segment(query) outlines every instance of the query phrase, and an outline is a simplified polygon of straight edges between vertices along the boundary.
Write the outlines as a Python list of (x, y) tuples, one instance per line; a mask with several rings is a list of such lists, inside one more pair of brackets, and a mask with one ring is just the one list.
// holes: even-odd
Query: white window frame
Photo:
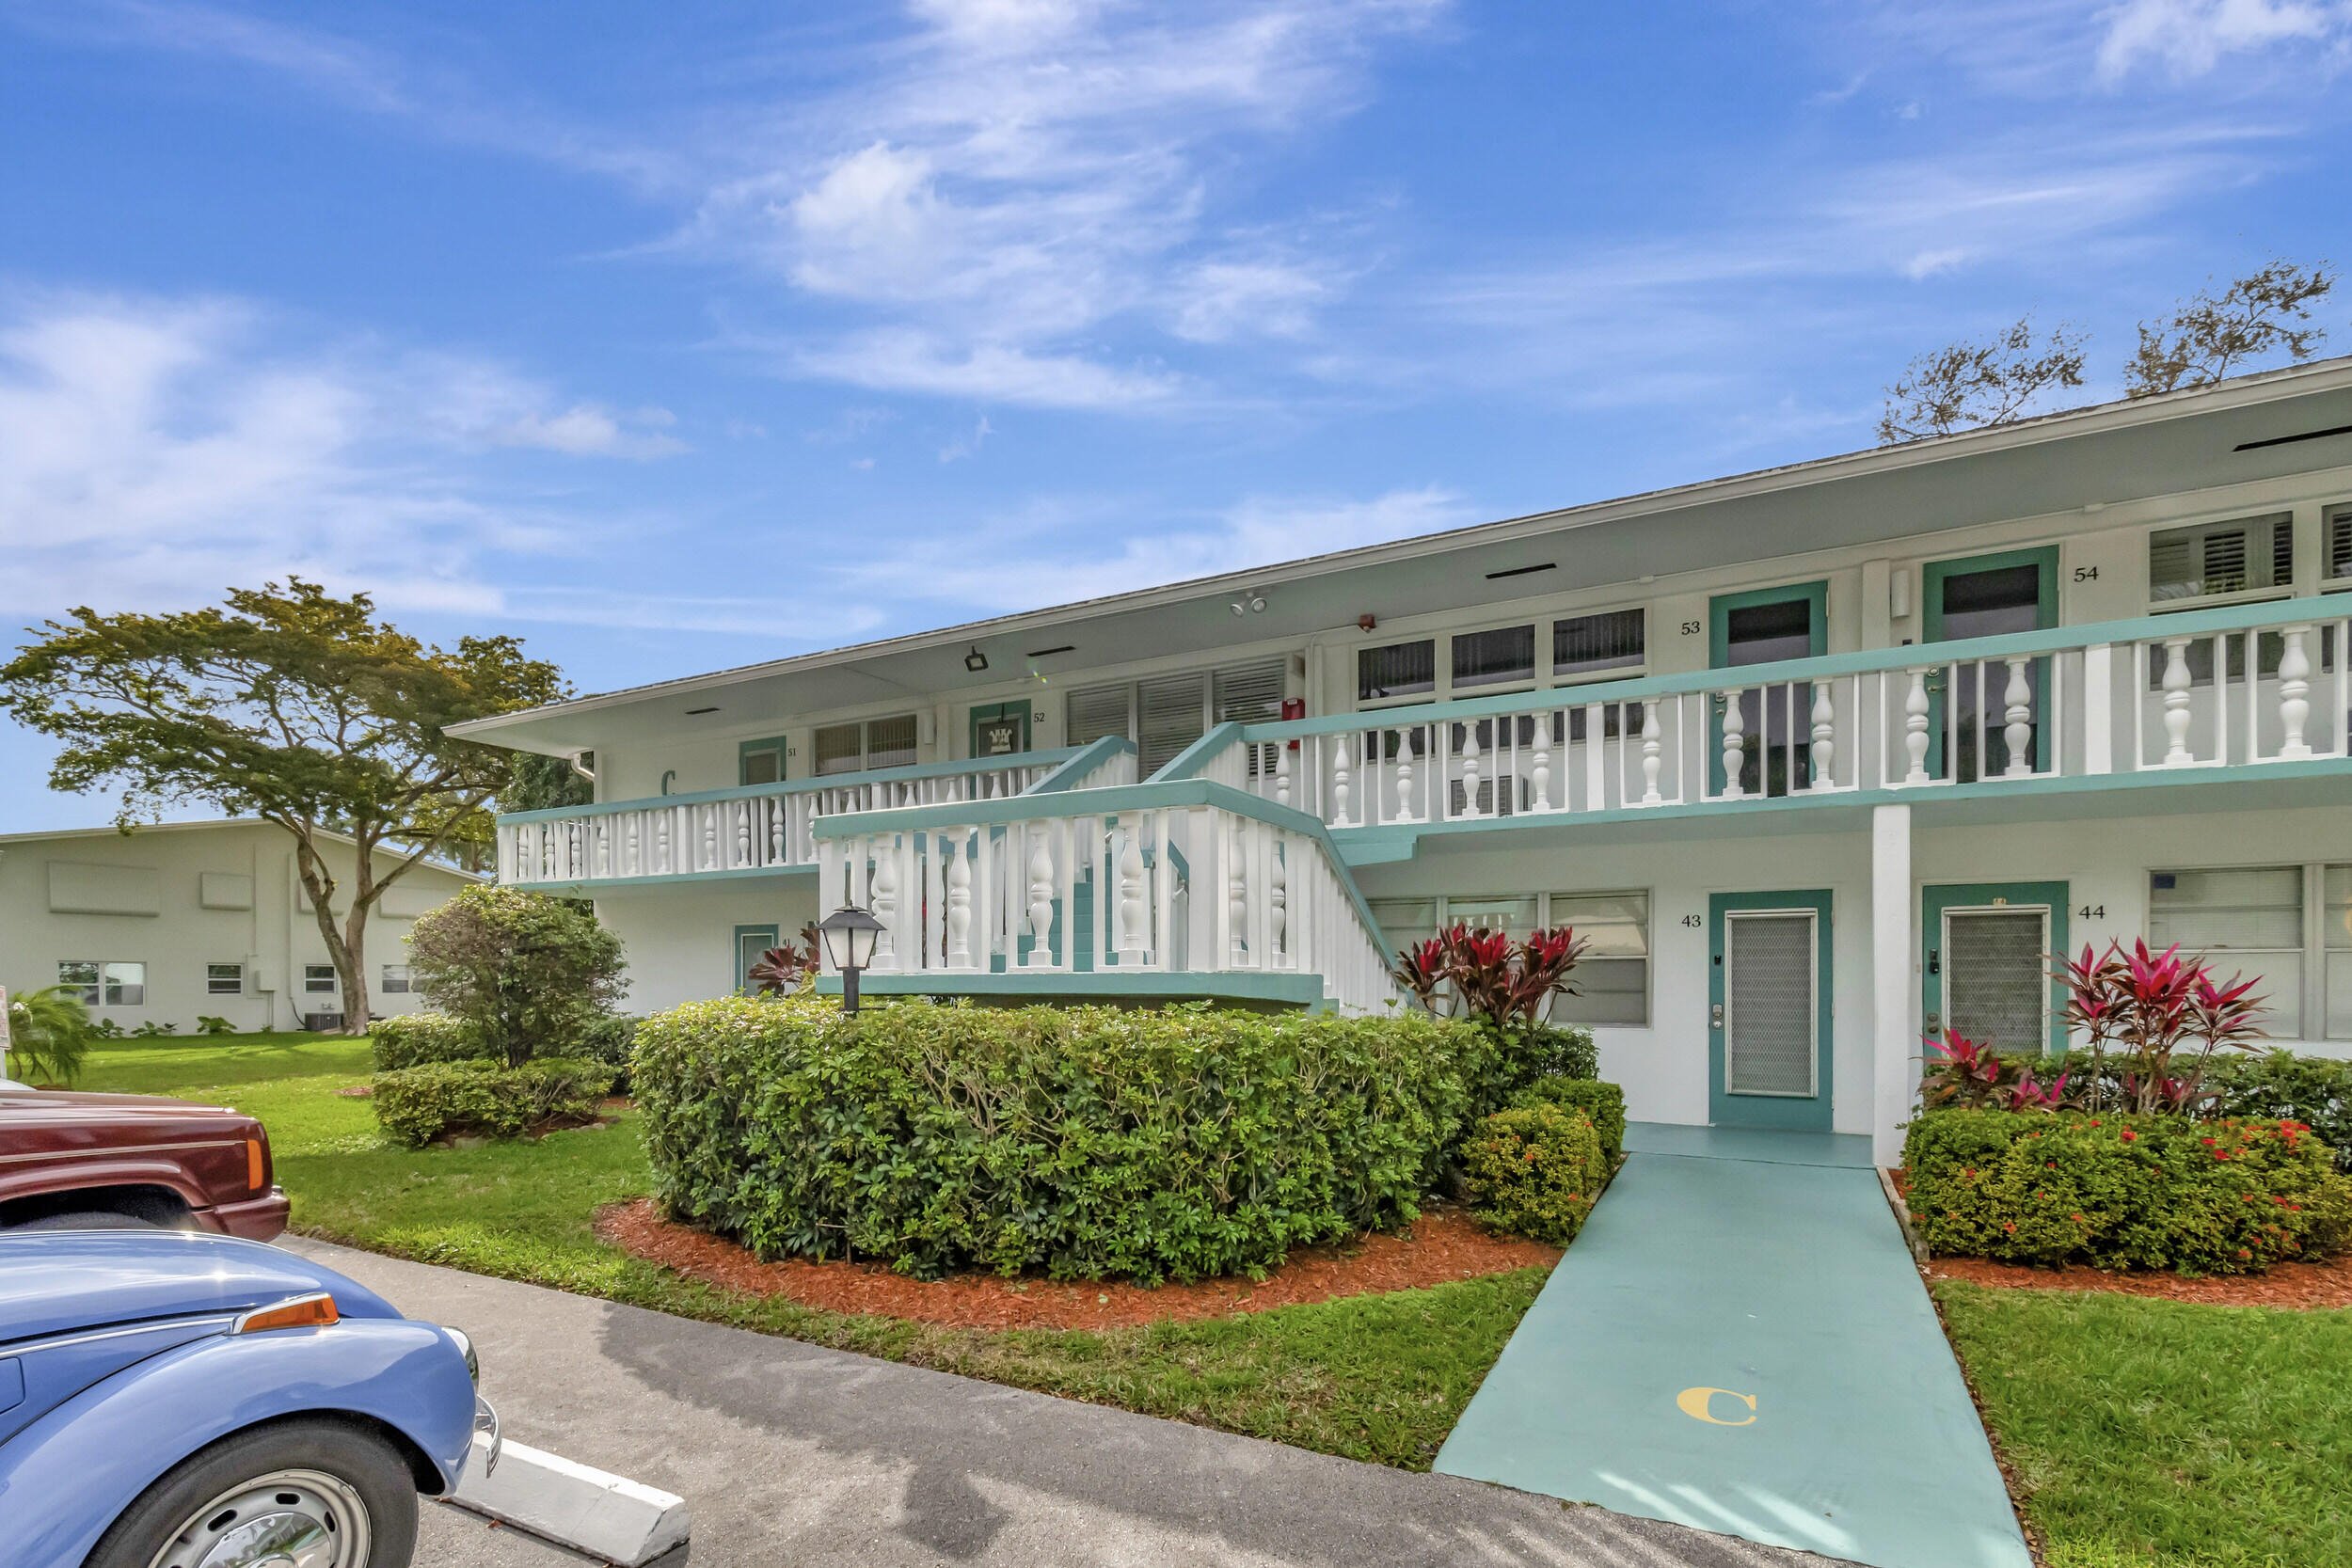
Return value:
[[(241, 995), (245, 993), (245, 966), (241, 960), (234, 962), (207, 962), (205, 979), (206, 996), (223, 996)], [(230, 981), (227, 989), (221, 988), (224, 977)], [(233, 972), (225, 976), (223, 971)]]
[[(2175, 520), (2151, 526), (2141, 536), (2141, 562), (2147, 572), (2147, 605), (2151, 615), (2285, 599), (2296, 595), (2297, 582), (2310, 568), (2296, 546), (2293, 509), (2280, 507), (2259, 512), (2238, 513), (2188, 521)], [(2238, 525), (2268, 524), (2275, 527), (2283, 522), (2287, 528), (2292, 559), (2289, 580), (2223, 593), (2168, 598), (2156, 598), (2153, 557), (2157, 534), (2188, 531), (2201, 537), (2209, 531)]]
[[(2286, 1046), (2327, 1041), (2325, 974), (2327, 951), (2324, 929), (2326, 869), (2345, 862), (2236, 861), (2204, 863), (2176, 861), (2143, 867), (2140, 873), (2141, 904), (2139, 935), (2153, 945), (2153, 876), (2167, 874), (2299, 869), (2301, 876), (2302, 976), (2296, 1000), (2300, 1025), (2296, 1037), (2272, 1037), (2270, 1042)], [(2232, 972), (2246, 973), (2252, 965), (2233, 960), (2292, 951), (2284, 948), (2224, 948), (2216, 952), (2217, 978), (2226, 980)]]
[(1600, 1029), (1648, 1029), (1654, 1027), (1658, 965), (1654, 924), (1657, 906), (1656, 890), (1645, 887), (1615, 887), (1534, 893), (1494, 892), (1483, 895), (1390, 894), (1367, 897), (1374, 906), (1389, 902), (1425, 902), (1433, 904), (1437, 915), (1432, 928), (1422, 939), (1451, 927), (1456, 919), (1453, 905), (1476, 906), (1502, 900), (1534, 900), (1536, 907), (1536, 929), (1549, 929), (1559, 923), (1553, 909), (1554, 899), (1564, 901), (1639, 895), (1645, 901), (1644, 940), (1647, 951), (1644, 954), (1643, 1017), (1642, 1022), (1569, 1025)]
[[(339, 992), (340, 981), (332, 964), (320, 964), (305, 963), (303, 977), (303, 994), (307, 996), (335, 995)], [(325, 985), (319, 983), (323, 976)]]
[[(1345, 645), (1347, 690), (1360, 713), (1449, 702), (1643, 679), (1649, 673), (1649, 625), (1652, 607), (1646, 600), (1561, 609), (1531, 610), (1505, 617), (1445, 624), (1432, 627), (1406, 626), (1391, 634), (1385, 629)], [(1557, 623), (1636, 610), (1643, 619), (1644, 657), (1639, 664), (1595, 672), (1555, 673), (1553, 653)], [(1454, 639), (1520, 627), (1534, 622), (1534, 641), (1533, 679), (1491, 682), (1455, 688), (1453, 673)], [(1363, 698), (1359, 655), (1367, 649), (1423, 641), (1433, 642), (1433, 690), (1384, 698)]]
[(381, 965), (379, 976), (379, 995), (405, 995), (414, 993), (412, 966), (407, 964), (388, 964)]

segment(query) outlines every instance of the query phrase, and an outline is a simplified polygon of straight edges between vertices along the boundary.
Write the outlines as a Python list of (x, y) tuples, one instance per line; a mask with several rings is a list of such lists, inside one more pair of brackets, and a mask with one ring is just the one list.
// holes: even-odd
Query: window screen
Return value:
[(1206, 732), (1206, 677), (1202, 673), (1187, 673), (1146, 679), (1137, 683), (1138, 764), (1142, 776), (1149, 778)]
[(876, 769), (914, 765), (917, 760), (917, 716), (908, 714), (871, 721), (866, 725), (866, 768)]
[(1083, 746), (1106, 736), (1132, 738), (1131, 721), (1133, 689), (1127, 682), (1071, 690), (1066, 702), (1066, 740), (1070, 746)]
[(1279, 721), (1286, 660), (1279, 658), (1219, 670), (1213, 675), (1215, 720), (1218, 722), (1257, 723)]
[(1553, 622), (1553, 673), (1575, 675), (1642, 666), (1645, 661), (1645, 614), (1640, 608), (1587, 615)]
[(206, 966), (206, 990), (208, 995), (237, 995), (243, 992), (243, 963), (213, 963)]
[(821, 775), (859, 771), (863, 767), (863, 727), (855, 723), (820, 728), (814, 735), (815, 772)]
[(2285, 1038), (2300, 1037), (2304, 933), (2302, 870), (2301, 866), (2157, 871), (2151, 875), (2149, 942), (2158, 950), (2179, 942), (2185, 952), (2209, 954), (2220, 979), (2235, 972), (2263, 978), (2255, 990), (2267, 999), (2267, 1014), (2258, 1021), (2269, 1034)]
[(2326, 556), (2326, 577), (2331, 580), (2352, 577), (2352, 503), (2328, 508), (2324, 515), (2322, 531)]
[(1729, 1093), (1808, 1097), (1815, 1092), (1814, 919), (1810, 913), (1740, 913), (1725, 917), (1726, 1086)]
[(2158, 531), (2149, 536), (2150, 600), (2160, 601), (2237, 593), (2255, 589), (2288, 586), (2293, 580), (2293, 515), (2282, 513), (2193, 527)]
[(1359, 657), (1359, 701), (1372, 701), (1408, 695), (1435, 693), (1436, 684), (1434, 639), (1360, 650)]
[(1455, 635), (1451, 639), (1453, 685), (1457, 689), (1532, 681), (1534, 673), (1534, 626), (1527, 626)]
[(1591, 941), (1585, 956), (1571, 975), (1581, 994), (1554, 999), (1549, 1017), (1561, 1023), (1637, 1025), (1648, 1022), (1649, 948), (1648, 943), (1649, 895), (1645, 891), (1593, 894), (1553, 894), (1549, 900), (1549, 924), (1569, 926), (1578, 937)]

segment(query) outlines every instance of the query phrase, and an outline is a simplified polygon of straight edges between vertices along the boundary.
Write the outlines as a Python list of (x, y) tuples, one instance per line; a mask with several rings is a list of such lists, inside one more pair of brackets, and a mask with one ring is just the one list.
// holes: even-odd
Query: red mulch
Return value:
[(601, 1209), (596, 1222), (596, 1235), (631, 1255), (721, 1287), (787, 1298), (801, 1305), (848, 1313), (871, 1313), (956, 1327), (1092, 1329), (1204, 1318), (1425, 1286), (1558, 1262), (1562, 1250), (1531, 1241), (1488, 1233), (1459, 1210), (1431, 1207), (1403, 1237), (1370, 1233), (1352, 1244), (1297, 1249), (1263, 1282), (1230, 1278), (1152, 1287), (964, 1275), (931, 1282), (916, 1281), (874, 1264), (791, 1259), (763, 1264), (738, 1243), (660, 1217), (653, 1200), (642, 1199)]
[(1996, 1262), (1985, 1259), (1937, 1257), (1927, 1265), (1931, 1277), (1958, 1279), (1979, 1285), (2025, 1289), (2118, 1292), (2210, 1305), (2313, 1309), (2352, 1307), (2352, 1258), (2278, 1264), (2263, 1275), (2186, 1278), (2165, 1273), (2117, 1273), (2078, 1265), (2051, 1268)]

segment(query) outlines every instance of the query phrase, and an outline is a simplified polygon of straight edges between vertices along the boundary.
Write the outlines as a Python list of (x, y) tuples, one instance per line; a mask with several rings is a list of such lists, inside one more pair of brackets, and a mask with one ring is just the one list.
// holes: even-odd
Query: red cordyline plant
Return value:
[(1968, 1040), (1947, 1026), (1942, 1040), (1927, 1039), (1928, 1068), (1921, 1084), (1922, 1103), (1930, 1108), (1949, 1105), (1975, 1109), (1991, 1103), (2010, 1074), (2010, 1065), (1986, 1046)]
[[(2265, 1036), (2254, 1021), (2265, 1008), (2265, 998), (2252, 993), (2261, 977), (2216, 981), (2203, 956), (2182, 958), (2178, 943), (2155, 954), (2140, 940), (2128, 952), (2116, 941), (2101, 955), (2087, 944), (2079, 959), (2060, 958), (2053, 974), (2067, 988), (2066, 1023), (2088, 1034), (2092, 1064), (2089, 1095), (2094, 1110), (2106, 1089), (2105, 1061), (2110, 1046), (2131, 1060), (2122, 1086), (2123, 1109), (2138, 1112), (2192, 1113), (2203, 1098), (2201, 1086), (2207, 1063), (2217, 1049), (2252, 1049)], [(2193, 1064), (2183, 1074), (2173, 1071), (2175, 1056), (2193, 1049)]]
[(1515, 942), (1507, 933), (1458, 924), (1400, 953), (1393, 974), (1430, 1011), (1454, 1015), (1464, 1010), (1501, 1030), (1536, 1024), (1551, 995), (1579, 993), (1569, 975), (1590, 945), (1590, 938), (1578, 938), (1569, 927), (1557, 927)]
[(765, 950), (750, 968), (746, 976), (756, 993), (785, 995), (797, 990), (805, 978), (816, 974), (819, 968), (818, 946), (820, 939), (814, 924), (802, 927), (799, 944), (789, 942)]

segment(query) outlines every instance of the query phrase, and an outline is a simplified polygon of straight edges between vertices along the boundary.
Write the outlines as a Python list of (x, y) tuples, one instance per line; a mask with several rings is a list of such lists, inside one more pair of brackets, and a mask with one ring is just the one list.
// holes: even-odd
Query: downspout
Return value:
[(593, 750), (583, 749), (567, 753), (567, 761), (571, 771), (593, 785), (596, 780), (596, 773), (583, 763), (583, 759), (594, 755)]

